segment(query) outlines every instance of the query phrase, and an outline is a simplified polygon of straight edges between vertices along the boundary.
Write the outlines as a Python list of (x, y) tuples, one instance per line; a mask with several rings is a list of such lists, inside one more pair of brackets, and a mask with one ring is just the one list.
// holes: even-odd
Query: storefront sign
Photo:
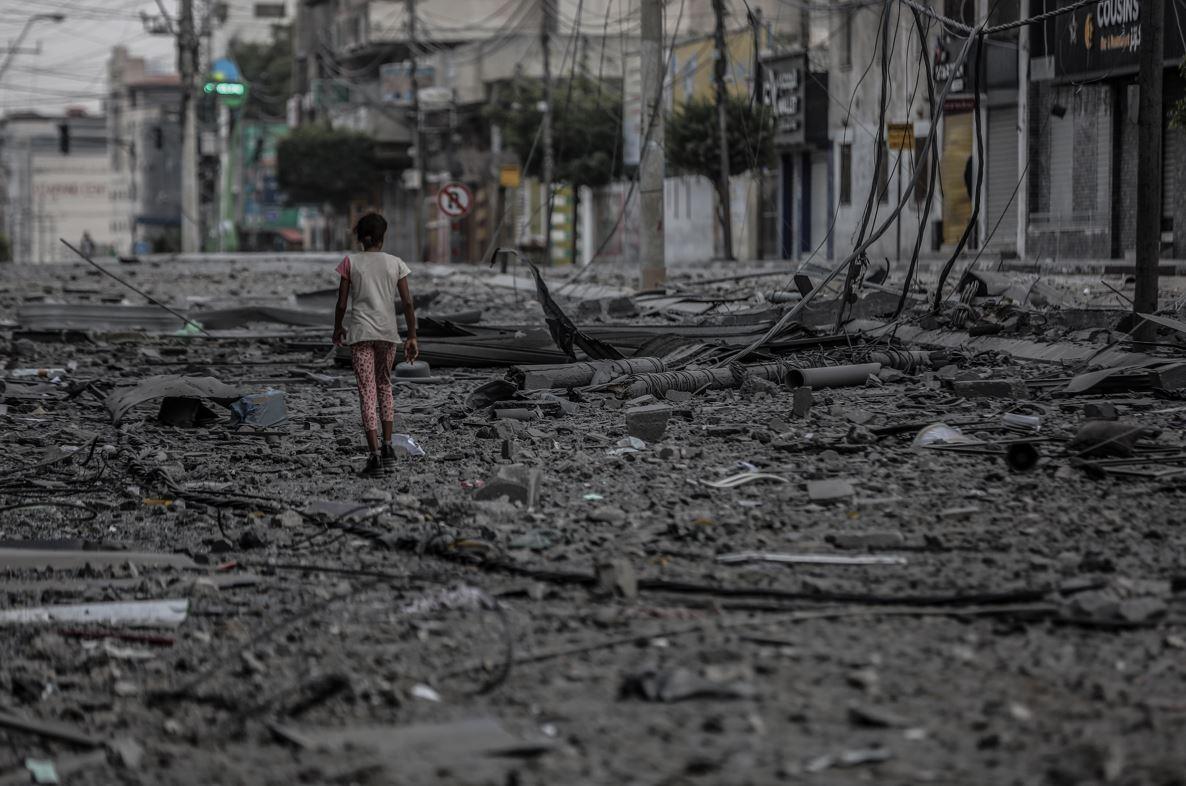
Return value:
[(887, 136), (887, 145), (890, 150), (901, 151), (911, 151), (914, 149), (915, 139), (914, 127), (913, 123), (907, 122), (903, 123), (888, 123), (886, 132)]
[[(387, 63), (380, 66), (380, 89), (382, 100), (397, 105), (410, 106), (413, 102), (412, 77), (412, 68), (410, 63)], [(431, 66), (417, 66), (416, 71), (417, 86), (423, 99), (426, 88), (434, 87), (435, 69)]]
[[(1107, 77), (1134, 73), (1138, 70), (1143, 33), (1146, 29), (1145, 0), (1101, 0), (1050, 19), (1045, 22), (1044, 41), (1049, 50), (1045, 53), (1053, 56), (1055, 78)], [(1165, 16), (1161, 23), (1164, 36), (1164, 58), (1167, 65), (1181, 63), (1186, 47), (1175, 14), (1186, 14), (1186, 10), (1176, 7), (1177, 3), (1172, 1), (1165, 4)], [(1061, 0), (1056, 4), (1062, 8), (1071, 5), (1070, 0)]]
[(809, 72), (809, 64), (805, 53), (797, 53), (766, 59), (763, 64), (763, 83), (762, 88), (763, 104), (773, 113), (775, 129), (775, 144), (780, 147), (791, 147), (820, 143), (827, 140), (827, 74)]

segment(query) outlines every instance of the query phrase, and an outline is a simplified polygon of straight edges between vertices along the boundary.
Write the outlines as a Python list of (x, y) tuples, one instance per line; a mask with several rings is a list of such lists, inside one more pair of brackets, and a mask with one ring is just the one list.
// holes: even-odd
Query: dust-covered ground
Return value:
[[(1150, 466), (1173, 469), (1182, 459), (1186, 407), (1173, 392), (1059, 393), (1072, 370), (995, 353), (961, 353), (945, 368), (883, 375), (862, 386), (813, 391), (810, 411), (797, 413), (791, 389), (753, 382), (674, 401), (664, 435), (631, 452), (622, 400), (610, 390), (574, 394), (570, 413), (528, 403), (524, 421), (466, 408), (467, 395), (504, 370), (435, 368), (441, 383), (396, 385), (396, 431), (413, 435), (428, 455), (402, 458), (390, 477), (359, 477), (365, 455), (352, 373), (329, 358), (328, 330), (267, 324), (203, 337), (121, 331), (34, 337), (21, 332), (16, 307), (29, 302), (145, 301), (85, 266), (0, 267), (2, 346), (9, 370), (0, 430), (0, 538), (2, 545), (187, 554), (196, 564), (180, 568), (136, 564), (0, 572), (2, 609), (110, 601), (189, 599), (188, 614), (177, 628), (78, 623), (9, 624), (0, 638), (0, 782), (26, 783), (49, 761), (61, 783), (752, 784), (776, 783), (1175, 784), (1186, 782), (1186, 548), (1180, 476), (1127, 477), (1080, 465), (1068, 443), (1085, 420), (1084, 405), (1112, 404), (1121, 420), (1149, 428)], [(243, 260), (112, 266), (115, 271), (174, 307), (293, 303), (291, 295), (336, 286), (332, 262)], [(210, 375), (246, 391), (284, 390), (289, 420), (259, 431), (231, 429), (225, 408), (211, 425), (181, 429), (157, 423), (158, 400), (136, 407), (116, 426), (101, 399), (154, 374)], [(486, 286), (487, 270), (418, 271), (412, 290), (438, 292), (426, 314), (482, 309), (484, 324), (543, 324), (531, 291)], [(481, 493), (505, 464), (540, 473), (534, 506)], [(956, 396), (952, 382), (985, 378), (1031, 381), (1022, 399)], [(942, 421), (981, 441), (960, 451), (911, 447), (922, 427)], [(1054, 282), (1094, 306), (1122, 309), (1114, 294), (1088, 279)], [(1043, 458), (1031, 472), (1012, 472), (1001, 452), (1013, 440), (1033, 444)], [(1109, 343), (1113, 334), (1058, 328), (1054, 318), (1026, 337)], [(24, 384), (13, 369), (64, 368), (59, 383)], [(15, 718), (60, 724), (86, 739), (31, 732)], [(1004, 426), (1008, 414), (1038, 416), (1036, 434)], [(770, 281), (731, 286), (731, 293), (771, 290)], [(732, 487), (719, 482), (745, 471), (764, 475)], [(662, 326), (676, 317), (629, 319)]]

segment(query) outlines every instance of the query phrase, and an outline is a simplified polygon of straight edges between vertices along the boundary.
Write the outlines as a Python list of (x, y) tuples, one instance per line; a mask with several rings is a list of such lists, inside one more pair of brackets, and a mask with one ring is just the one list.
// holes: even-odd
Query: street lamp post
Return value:
[(0, 79), (2, 79), (11, 63), (16, 52), (27, 35), (33, 24), (38, 21), (44, 20), (59, 23), (65, 20), (65, 15), (61, 13), (39, 13), (31, 16), (25, 23), (18, 37), (11, 47), (4, 62), (0, 67)]

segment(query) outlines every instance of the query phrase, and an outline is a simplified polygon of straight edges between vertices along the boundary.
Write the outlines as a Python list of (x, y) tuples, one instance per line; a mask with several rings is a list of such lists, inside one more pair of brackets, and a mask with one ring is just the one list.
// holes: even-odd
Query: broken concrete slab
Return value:
[(194, 569), (198, 567), (190, 557), (184, 555), (146, 552), (44, 550), (15, 548), (0, 548), (0, 570), (75, 570), (87, 567), (101, 568), (125, 565)]
[(809, 499), (814, 502), (821, 503), (837, 502), (851, 499), (854, 495), (854, 489), (850, 482), (843, 479), (825, 479), (823, 480), (810, 480), (807, 484), (807, 491)]
[(480, 501), (492, 501), (504, 496), (513, 502), (518, 502), (529, 508), (535, 507), (539, 497), (539, 488), (542, 476), (540, 470), (521, 464), (500, 466), (494, 477), (487, 480), (484, 486), (474, 491), (473, 498)]
[(662, 439), (672, 412), (671, 408), (662, 404), (649, 405), (632, 407), (626, 410), (626, 427), (629, 434), (650, 443), (658, 442)]
[(188, 599), (155, 600), (78, 604), (11, 609), (0, 611), (0, 625), (15, 625), (49, 623), (92, 623), (122, 625), (136, 627), (179, 627), (188, 615), (189, 603)]
[(964, 398), (981, 398), (1024, 399), (1028, 397), (1028, 390), (1024, 381), (1013, 379), (988, 379), (984, 380), (966, 380), (953, 382), (952, 388), (955, 395)]
[(159, 398), (174, 397), (208, 399), (229, 407), (232, 402), (242, 397), (246, 393), (240, 388), (226, 384), (213, 377), (189, 377), (177, 375), (159, 375), (146, 379), (132, 388), (112, 393), (104, 402), (114, 422), (119, 423), (129, 410), (139, 404)]

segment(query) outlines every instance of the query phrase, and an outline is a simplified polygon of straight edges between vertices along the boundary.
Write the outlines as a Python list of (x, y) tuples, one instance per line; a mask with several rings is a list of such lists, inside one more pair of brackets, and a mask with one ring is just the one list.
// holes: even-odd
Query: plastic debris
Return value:
[(409, 456), (418, 457), (422, 457), (426, 455), (425, 451), (420, 447), (413, 437), (407, 434), (401, 434), (397, 433), (392, 435), (391, 445), (393, 449), (402, 450)]
[(720, 489), (732, 488), (760, 480), (773, 480), (783, 483), (790, 482), (785, 478), (774, 474), (757, 472), (744, 472), (723, 479), (719, 481), (701, 481), (702, 485)]
[(26, 758), (24, 762), (25, 768), (29, 771), (34, 783), (41, 784), (58, 784), (60, 781), (53, 761), (36, 759), (30, 758)]
[(912, 443), (912, 448), (930, 447), (936, 445), (975, 444), (981, 444), (980, 440), (965, 435), (959, 429), (951, 427), (944, 423), (940, 422), (928, 426), (921, 430)]
[(236, 424), (264, 428), (284, 422), (288, 419), (284, 392), (277, 390), (269, 390), (262, 393), (247, 395), (232, 403), (230, 407)]
[(162, 600), (130, 601), (106, 603), (93, 603), (8, 609), (0, 612), (0, 624), (32, 624), (62, 622), (71, 623), (102, 623), (135, 626), (158, 627), (178, 627), (186, 620), (189, 607), (189, 599), (166, 599)]
[(615, 447), (607, 451), (607, 455), (614, 456), (623, 455), (640, 452), (646, 449), (647, 443), (637, 437), (629, 436), (621, 439), (615, 444)]

